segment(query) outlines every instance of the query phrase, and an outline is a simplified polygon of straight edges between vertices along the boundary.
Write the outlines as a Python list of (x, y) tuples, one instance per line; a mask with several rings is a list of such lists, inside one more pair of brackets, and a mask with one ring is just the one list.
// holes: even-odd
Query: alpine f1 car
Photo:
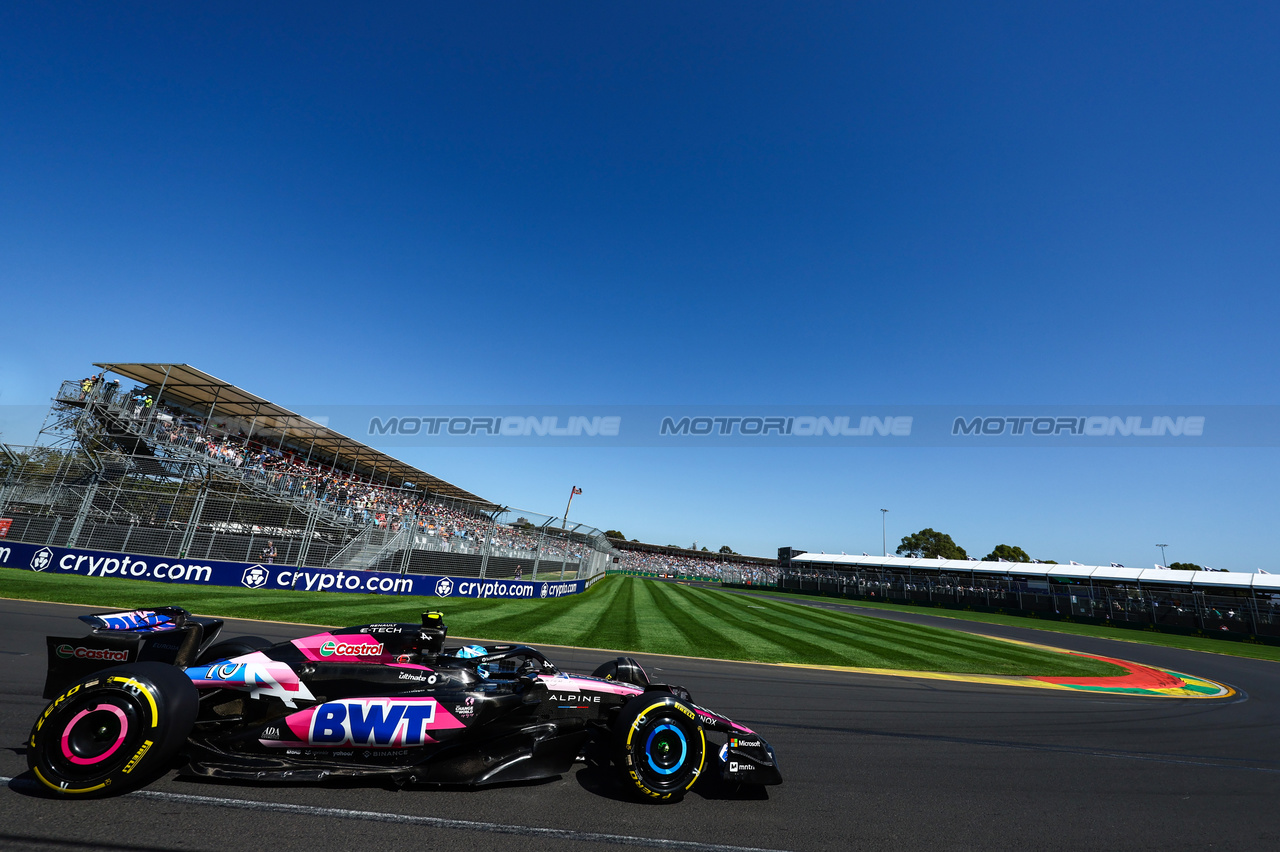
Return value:
[[(180, 607), (159, 608), (81, 616), (93, 629), (83, 638), (48, 637), (47, 707), (36, 720), (28, 742), (28, 765), (37, 779), (56, 794), (71, 797), (111, 796), (143, 786), (173, 767), (192, 776), (274, 782), (366, 777), (401, 784), (487, 785), (553, 777), (568, 772), (577, 759), (588, 758), (607, 766), (643, 799), (675, 802), (700, 779), (713, 775), (731, 784), (762, 785), (782, 783), (773, 749), (755, 732), (694, 703), (684, 687), (652, 683), (638, 662), (623, 656), (605, 663), (588, 676), (561, 673), (539, 650), (521, 645), (445, 647), (447, 631), (440, 613), (424, 613), (421, 624), (388, 623), (361, 625), (274, 644), (251, 636), (217, 642), (222, 620), (192, 615)], [(708, 733), (723, 744), (708, 744)]]

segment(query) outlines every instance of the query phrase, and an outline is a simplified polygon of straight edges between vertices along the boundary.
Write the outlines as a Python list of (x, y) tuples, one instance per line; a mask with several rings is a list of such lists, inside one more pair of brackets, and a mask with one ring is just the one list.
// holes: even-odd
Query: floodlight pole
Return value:
[(887, 540), (886, 525), (887, 509), (883, 508), (879, 510), (882, 512), (882, 544), (883, 556), (887, 557)]
[(1167, 568), (1168, 566), (1165, 555), (1165, 549), (1169, 544), (1156, 544), (1156, 546), (1161, 549), (1162, 557), (1162, 566)]

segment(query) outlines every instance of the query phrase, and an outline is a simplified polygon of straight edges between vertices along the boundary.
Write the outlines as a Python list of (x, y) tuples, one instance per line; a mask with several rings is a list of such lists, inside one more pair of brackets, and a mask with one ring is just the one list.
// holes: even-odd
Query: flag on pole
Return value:
[(581, 488), (573, 485), (572, 492), (573, 495), (579, 495), (583, 493)]

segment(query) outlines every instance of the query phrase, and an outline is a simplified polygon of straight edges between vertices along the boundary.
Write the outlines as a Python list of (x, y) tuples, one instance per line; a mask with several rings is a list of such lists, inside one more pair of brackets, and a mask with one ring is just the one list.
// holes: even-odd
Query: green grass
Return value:
[(443, 609), (453, 635), (504, 641), (555, 644), (746, 661), (801, 663), (968, 673), (1061, 676), (1104, 676), (1122, 673), (1118, 668), (1098, 661), (1048, 652), (954, 631), (821, 610), (795, 603), (774, 601), (630, 577), (608, 577), (580, 596), (531, 601), (419, 598), (166, 585), (141, 581), (42, 574), (0, 569), (0, 596), (118, 608), (178, 604), (202, 614), (339, 626), (384, 621), (416, 621), (423, 609)]
[(732, 593), (753, 596), (764, 596), (781, 598), (812, 607), (820, 602), (845, 604), (873, 609), (928, 615), (971, 622), (1019, 627), (1063, 634), (1086, 636), (1133, 643), (1198, 651), (1245, 658), (1280, 662), (1280, 646), (1267, 645), (1213, 638), (1160, 633), (1153, 631), (1034, 618), (998, 613), (988, 613), (932, 607), (927, 605), (904, 605), (822, 596), (775, 592), (766, 590), (724, 590), (726, 594)]

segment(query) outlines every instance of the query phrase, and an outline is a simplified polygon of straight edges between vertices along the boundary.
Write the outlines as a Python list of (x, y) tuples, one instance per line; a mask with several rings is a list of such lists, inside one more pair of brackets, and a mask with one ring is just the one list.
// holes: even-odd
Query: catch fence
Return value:
[(1255, 594), (1215, 595), (1201, 591), (1142, 587), (1126, 587), (1048, 582), (1039, 584), (962, 576), (906, 576), (889, 572), (861, 571), (790, 571), (780, 577), (777, 589), (892, 603), (931, 605), (1061, 619), (1069, 618), (1083, 622), (1211, 635), (1250, 636), (1280, 640), (1280, 600)]

